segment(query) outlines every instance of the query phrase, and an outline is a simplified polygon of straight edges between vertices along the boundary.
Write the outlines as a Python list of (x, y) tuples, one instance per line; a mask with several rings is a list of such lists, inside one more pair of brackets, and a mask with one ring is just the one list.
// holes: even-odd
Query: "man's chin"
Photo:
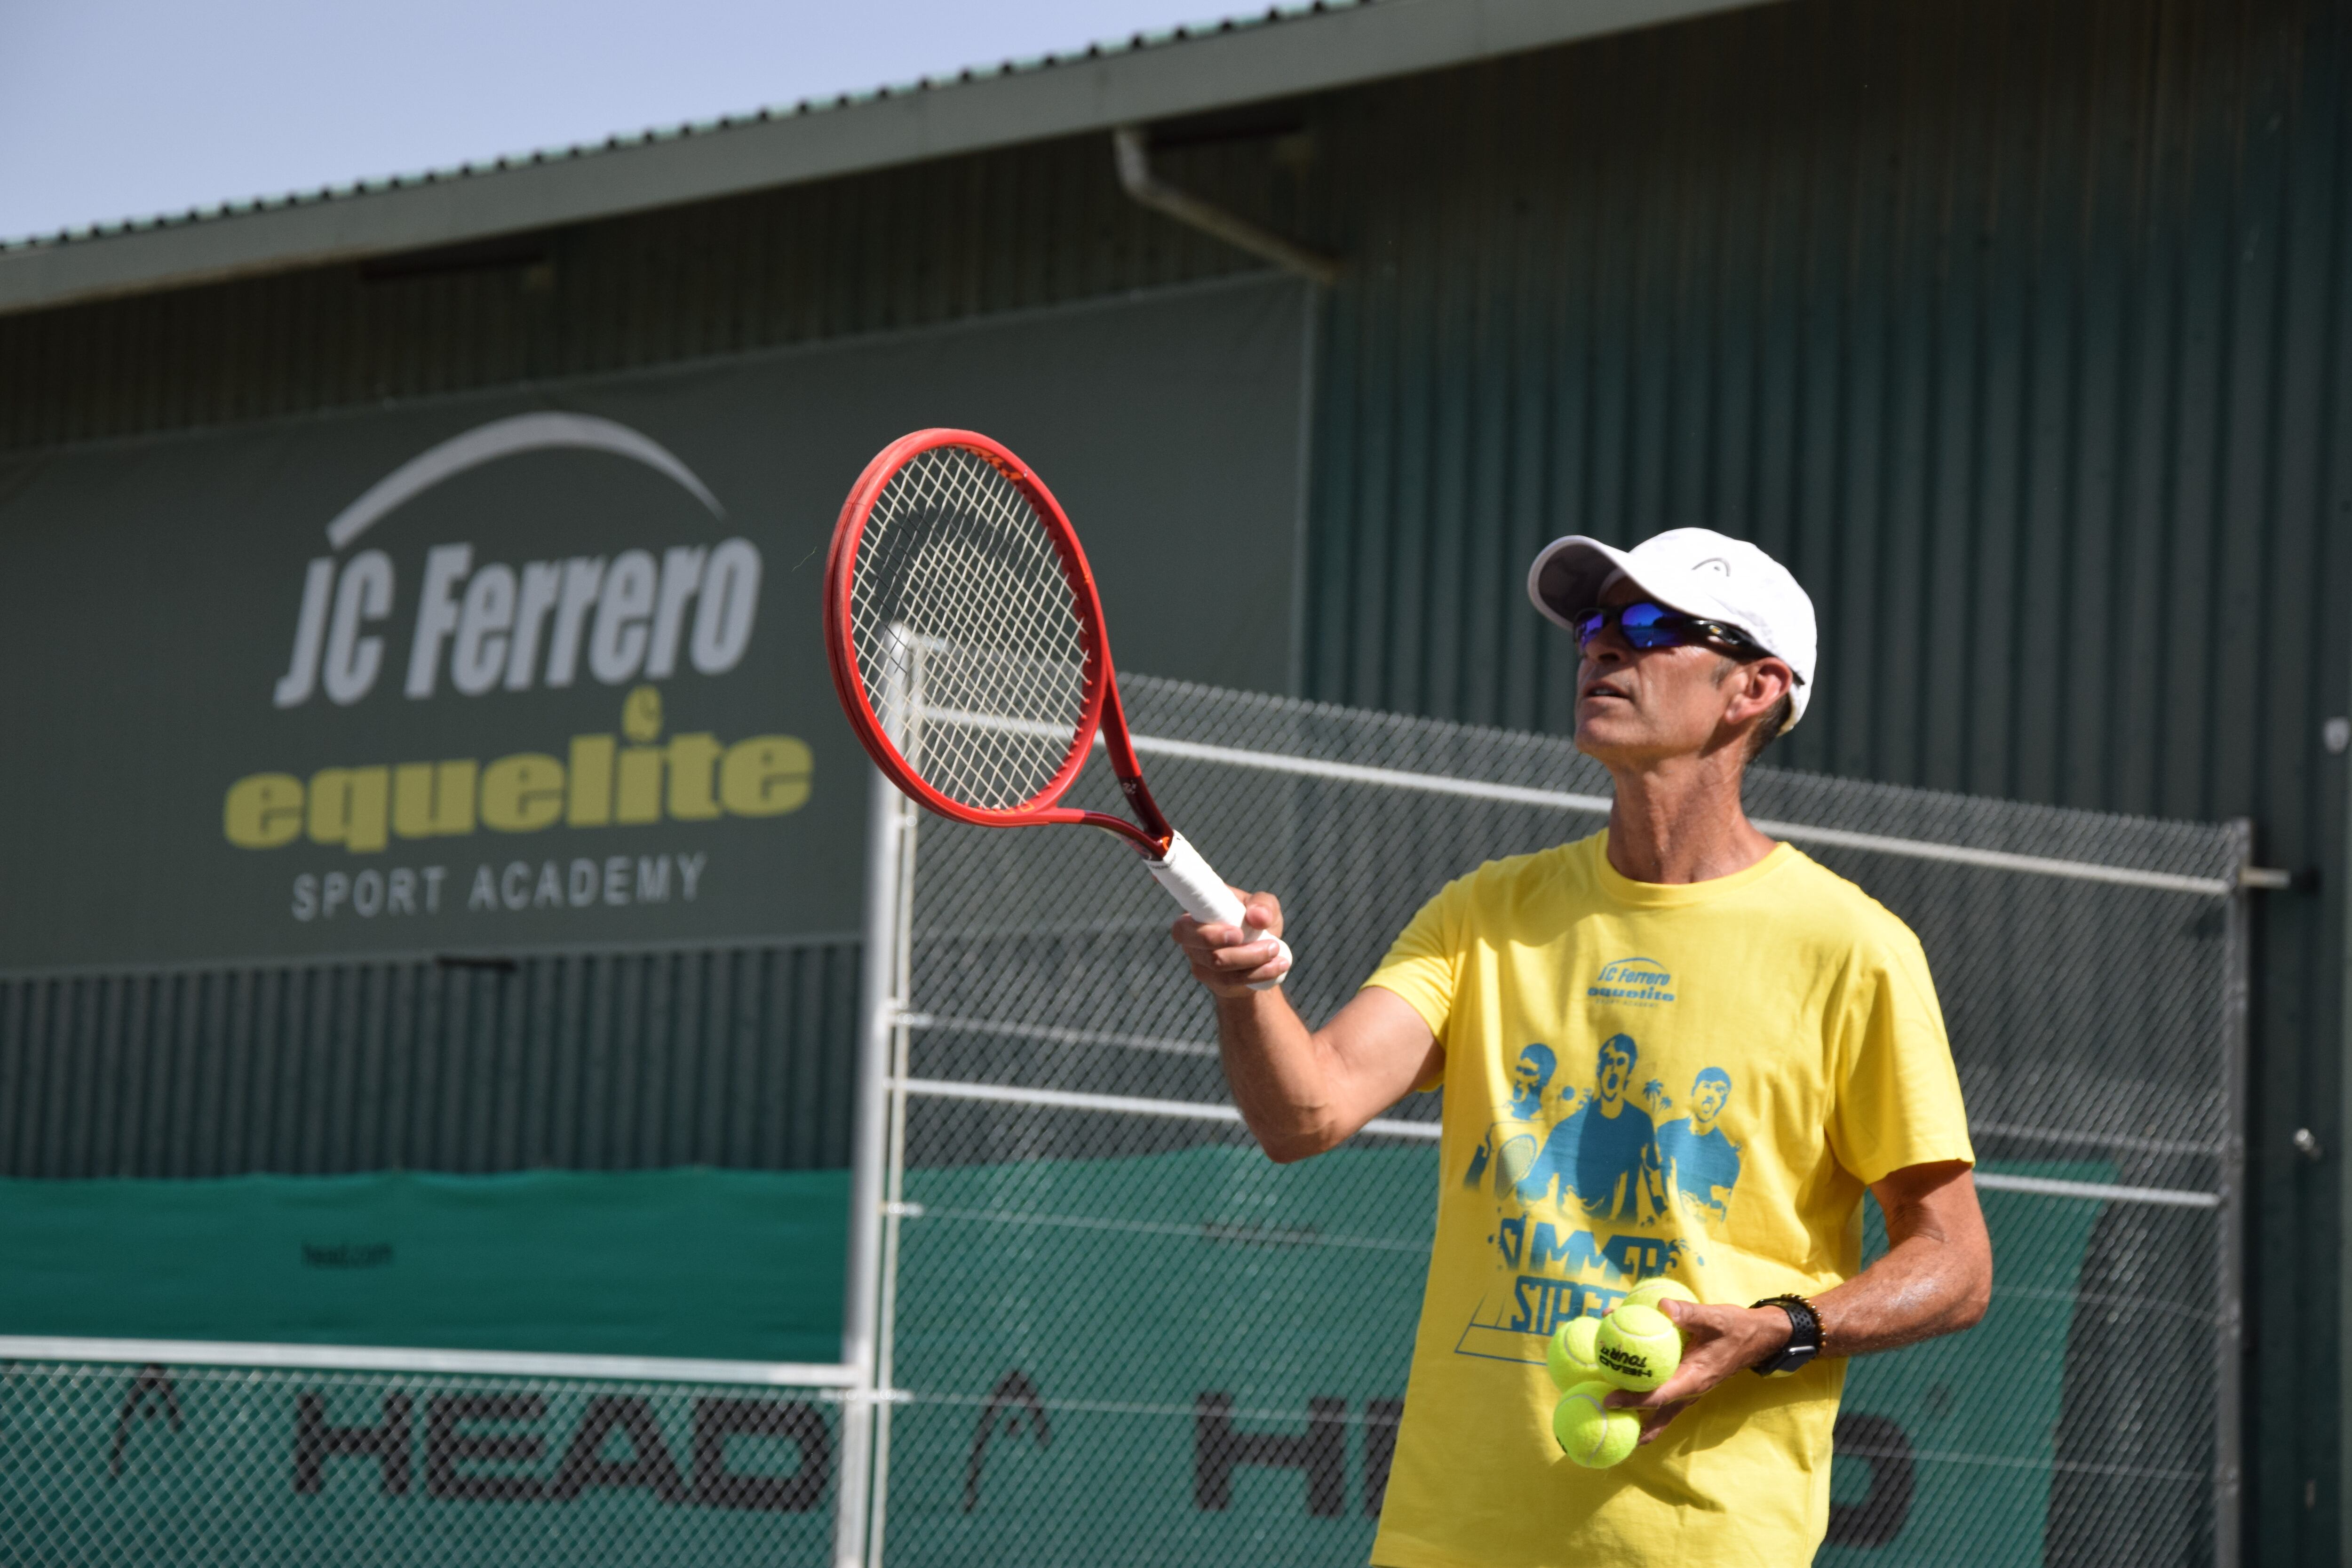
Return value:
[(1631, 716), (1622, 710), (1613, 710), (1594, 718), (1580, 717), (1574, 736), (1574, 744), (1580, 752), (1605, 765), (1612, 760), (1649, 750), (1647, 737), (1624, 732), (1638, 727), (1612, 721)]

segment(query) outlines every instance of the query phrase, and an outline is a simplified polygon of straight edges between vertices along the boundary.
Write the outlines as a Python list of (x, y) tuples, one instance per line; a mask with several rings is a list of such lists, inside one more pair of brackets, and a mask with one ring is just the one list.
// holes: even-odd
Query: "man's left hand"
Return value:
[(1656, 1389), (1646, 1394), (1621, 1391), (1607, 1397), (1609, 1406), (1639, 1410), (1645, 1416), (1641, 1443), (1651, 1443), (1685, 1407), (1727, 1378), (1754, 1365), (1784, 1348), (1792, 1331), (1788, 1315), (1778, 1307), (1755, 1308), (1702, 1305), (1667, 1299), (1657, 1307), (1674, 1321), (1684, 1338), (1684, 1353), (1676, 1373)]

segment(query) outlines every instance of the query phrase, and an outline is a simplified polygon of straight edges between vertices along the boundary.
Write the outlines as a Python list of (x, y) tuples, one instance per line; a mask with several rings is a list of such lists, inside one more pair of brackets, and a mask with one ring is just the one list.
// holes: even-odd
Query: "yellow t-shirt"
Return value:
[(1742, 873), (1687, 886), (1633, 883), (1608, 866), (1603, 835), (1488, 865), (1448, 885), (1418, 913), (1368, 984), (1392, 991), (1420, 1011), (1444, 1049), (1441, 1196), (1431, 1266), (1374, 1562), (1388, 1568), (1623, 1568), (1639, 1565), (1797, 1567), (1811, 1563), (1827, 1525), (1831, 1437), (1845, 1363), (1829, 1358), (1784, 1378), (1737, 1373), (1683, 1413), (1658, 1440), (1612, 1469), (1585, 1470), (1561, 1455), (1549, 1426), (1557, 1394), (1543, 1366), (1548, 1336), (1569, 1317), (1604, 1312), (1639, 1279), (1667, 1273), (1716, 1305), (1825, 1290), (1858, 1271), (1865, 1185), (1914, 1163), (1973, 1159), (1958, 1086), (1926, 960), (1913, 932), (1861, 890), (1784, 844)]

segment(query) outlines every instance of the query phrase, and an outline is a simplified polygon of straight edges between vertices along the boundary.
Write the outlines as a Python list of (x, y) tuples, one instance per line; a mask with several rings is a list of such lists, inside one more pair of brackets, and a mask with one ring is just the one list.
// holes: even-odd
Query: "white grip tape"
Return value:
[[(1165, 859), (1145, 861), (1153, 878), (1174, 897), (1186, 912), (1202, 923), (1244, 924), (1245, 908), (1181, 833), (1173, 835)], [(1254, 983), (1253, 989), (1266, 990), (1282, 984), (1280, 977), (1270, 981)], [(1292, 959), (1289, 948), (1278, 941), (1280, 959), (1286, 963)], [(1247, 927), (1254, 936), (1263, 934)]]

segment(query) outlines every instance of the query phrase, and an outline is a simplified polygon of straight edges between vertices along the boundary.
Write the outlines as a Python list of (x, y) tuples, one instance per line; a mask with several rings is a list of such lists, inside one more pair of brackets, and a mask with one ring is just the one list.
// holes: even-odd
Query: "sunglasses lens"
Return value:
[(1621, 606), (1597, 607), (1578, 612), (1570, 617), (1571, 628), (1580, 651), (1605, 627), (1614, 621), (1629, 647), (1639, 649), (1677, 647), (1706, 640), (1716, 634), (1706, 624), (1695, 622), (1690, 616), (1652, 602), (1639, 601)]
[(1645, 649), (1675, 645), (1683, 640), (1679, 633), (1680, 616), (1654, 604), (1642, 602), (1624, 606), (1619, 622), (1628, 643), (1635, 648)]

